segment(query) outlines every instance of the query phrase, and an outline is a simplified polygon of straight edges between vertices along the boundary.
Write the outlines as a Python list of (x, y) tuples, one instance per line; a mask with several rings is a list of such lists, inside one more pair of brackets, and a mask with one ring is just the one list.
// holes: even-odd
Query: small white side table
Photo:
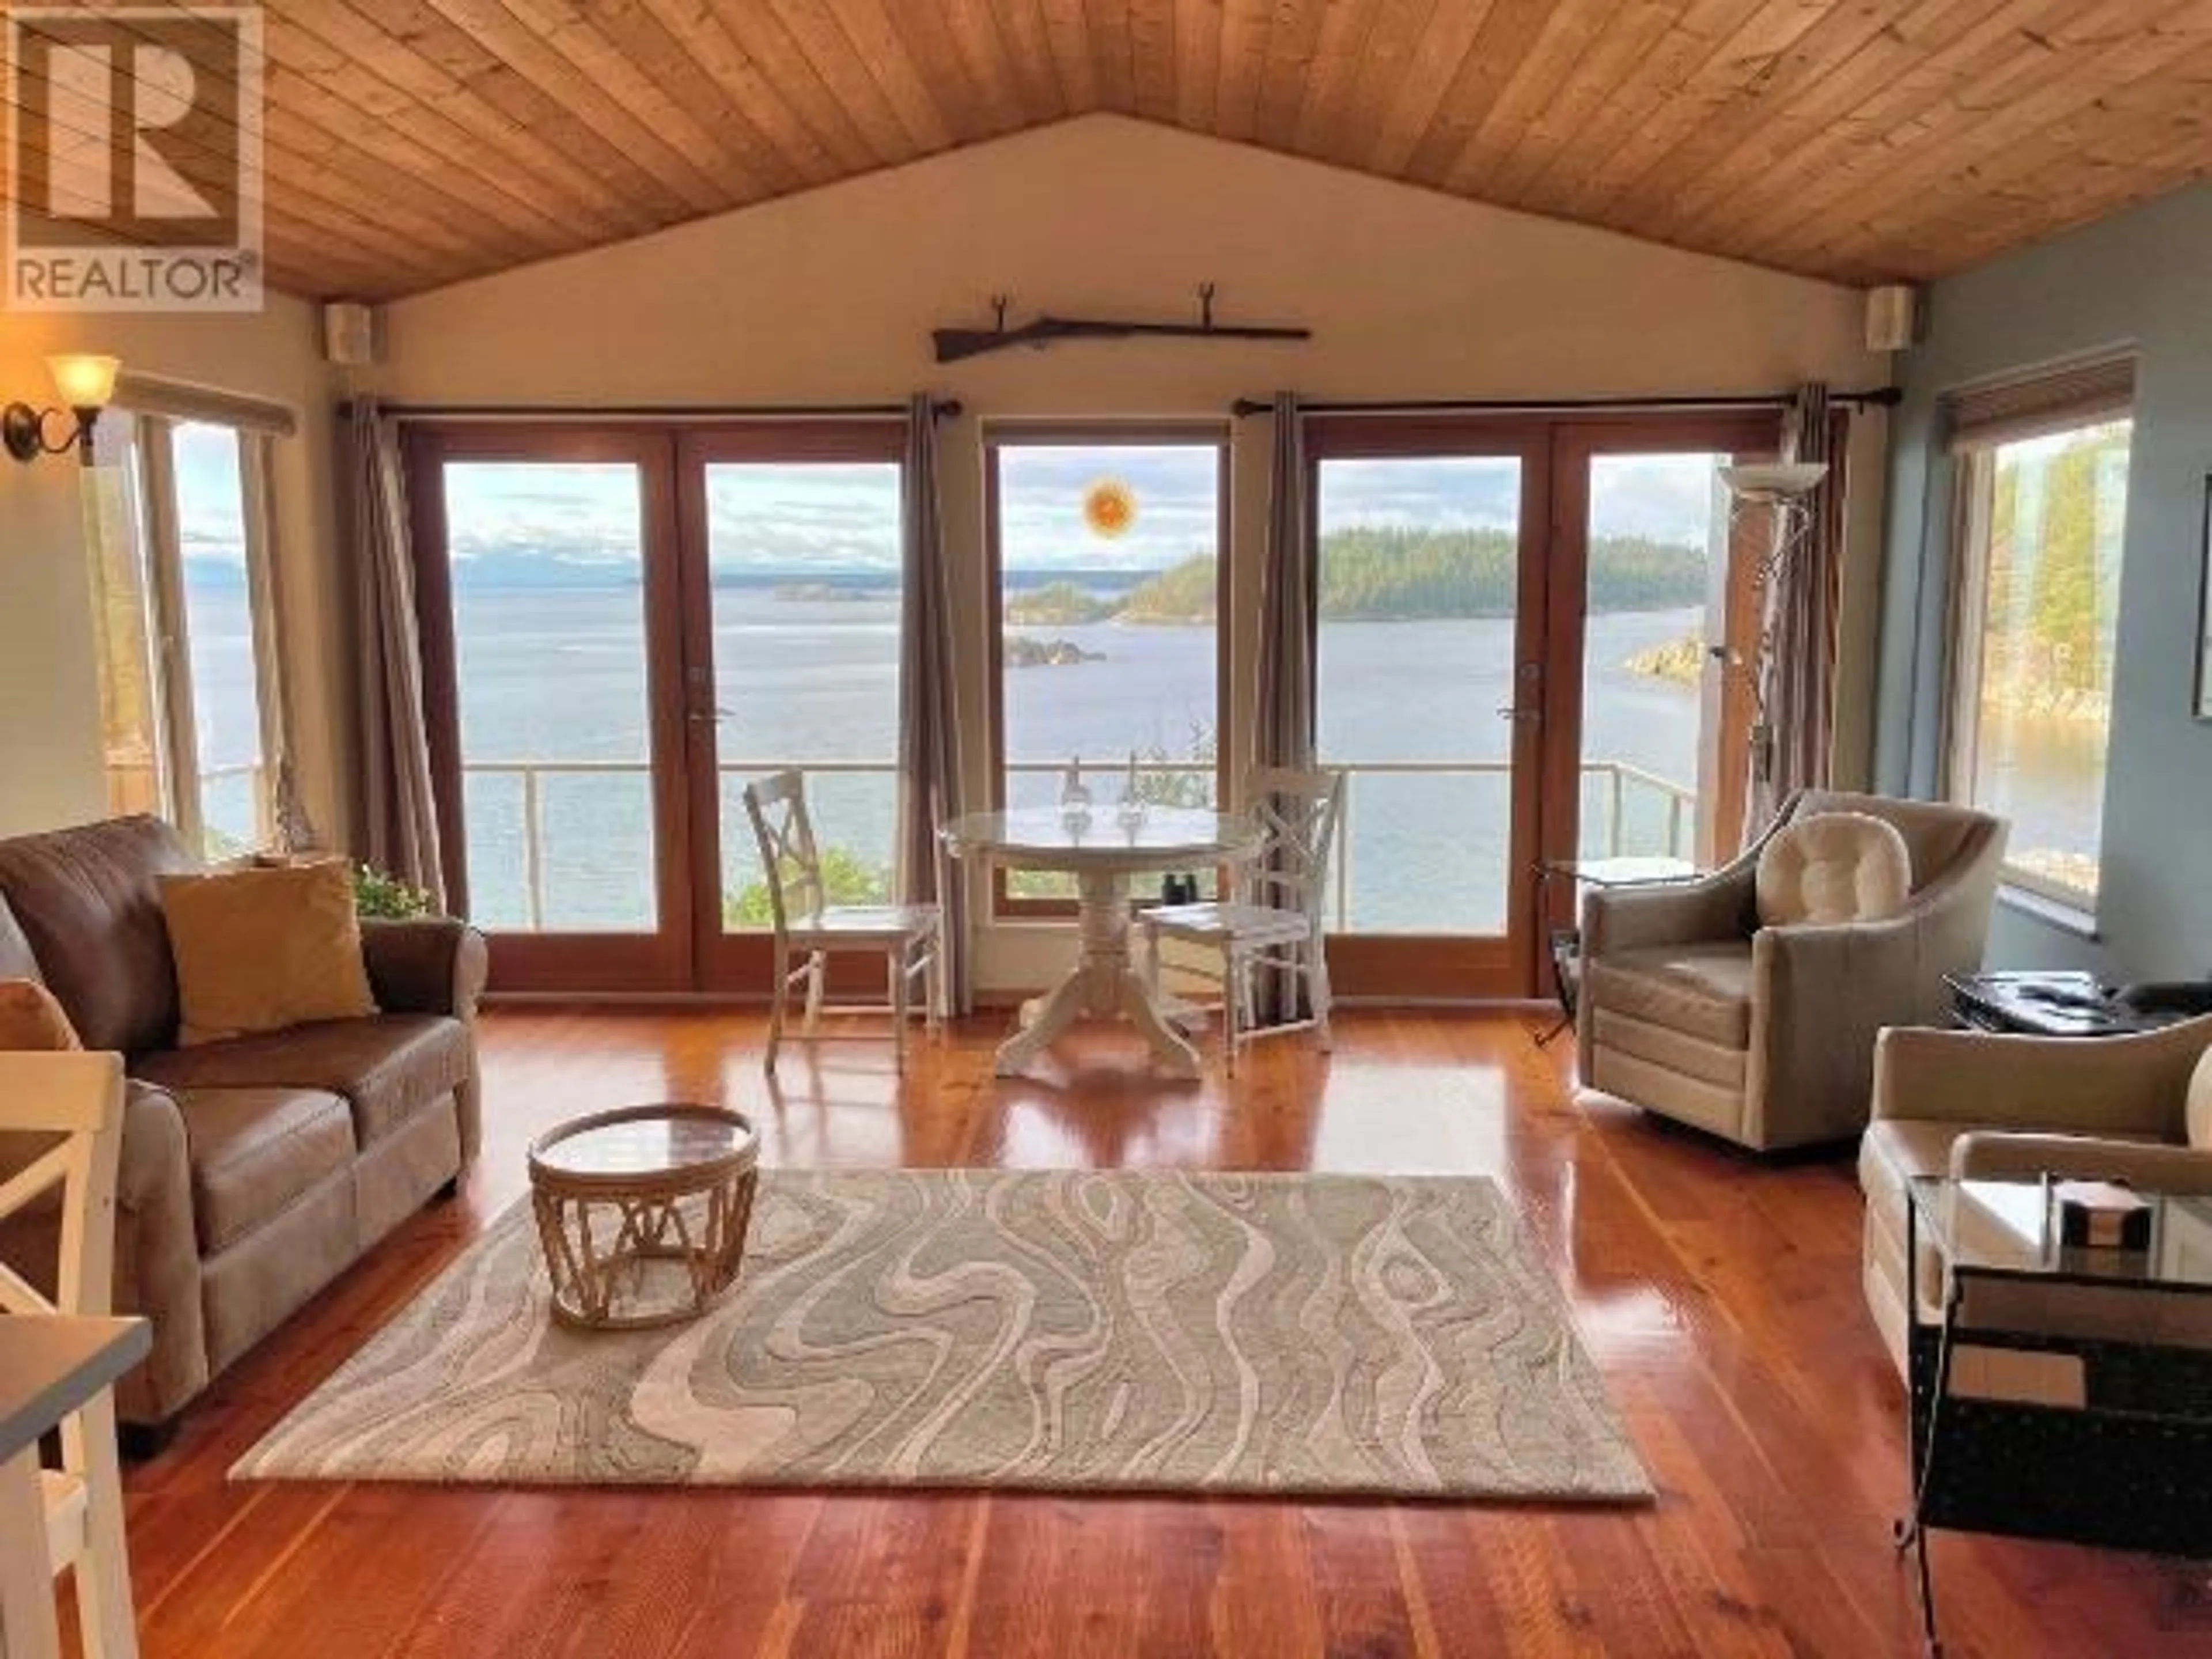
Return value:
[(1045, 1046), (1079, 1017), (1126, 1017), (1146, 1036), (1158, 1062), (1178, 1077), (1199, 1075), (1198, 1052), (1175, 1026), (1170, 1010), (1158, 1004), (1128, 956), (1130, 881), (1139, 874), (1249, 860), (1261, 851), (1262, 833), (1249, 817), (1189, 809), (1151, 808), (1142, 820), (1124, 823), (1111, 809), (1073, 821), (1055, 809), (1024, 810), (966, 815), (945, 826), (941, 836), (951, 854), (1020, 868), (1071, 873), (1079, 890), (1079, 951), (1076, 963), (1036, 1009), (1035, 1015), (999, 1048), (994, 1070), (1001, 1077), (1019, 1073)]

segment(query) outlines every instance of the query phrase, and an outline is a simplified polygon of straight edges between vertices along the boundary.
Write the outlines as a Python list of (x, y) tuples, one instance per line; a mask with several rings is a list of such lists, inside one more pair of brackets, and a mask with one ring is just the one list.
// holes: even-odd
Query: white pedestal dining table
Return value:
[(963, 816), (945, 825), (940, 834), (949, 853), (982, 865), (1071, 874), (1078, 889), (1079, 943), (1076, 963), (1048, 994), (1025, 1009), (1023, 1024), (997, 1051), (995, 1071), (1001, 1077), (1018, 1074), (1067, 1026), (1079, 1018), (1127, 1018), (1146, 1038), (1158, 1063), (1178, 1077), (1198, 1076), (1199, 1057), (1130, 961), (1130, 883), (1139, 875), (1246, 862), (1260, 853), (1262, 837), (1257, 824), (1240, 815), (1154, 806), (1140, 818), (1125, 818), (1115, 809), (1072, 815), (1057, 809), (1020, 809)]

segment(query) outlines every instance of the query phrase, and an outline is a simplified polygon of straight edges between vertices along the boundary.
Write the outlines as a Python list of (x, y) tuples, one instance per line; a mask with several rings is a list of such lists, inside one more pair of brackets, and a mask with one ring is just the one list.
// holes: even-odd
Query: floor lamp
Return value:
[(1775, 586), (1790, 563), (1810, 538), (1814, 522), (1814, 495), (1830, 470), (1826, 462), (1784, 462), (1729, 465), (1719, 469), (1722, 481), (1729, 494), (1730, 544), (1746, 514), (1762, 509), (1770, 515), (1771, 531), (1767, 549), (1753, 572), (1753, 588), (1760, 620), (1757, 647), (1749, 664), (1737, 665), (1748, 673), (1753, 711), (1750, 740), (1752, 776), (1757, 783), (1767, 783), (1772, 775), (1773, 732), (1769, 717), (1766, 672), (1775, 649), (1779, 614), (1773, 602)]

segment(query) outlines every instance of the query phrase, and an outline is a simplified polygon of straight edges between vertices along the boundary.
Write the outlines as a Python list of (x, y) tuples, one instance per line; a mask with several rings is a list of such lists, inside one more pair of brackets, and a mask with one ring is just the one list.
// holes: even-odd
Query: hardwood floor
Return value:
[[(1295, 1038), (1260, 1045), (1235, 1083), (1164, 1084), (1143, 1067), (1135, 1038), (1113, 1030), (1079, 1039), (1065, 1079), (997, 1081), (988, 1069), (1001, 1019), (981, 1016), (894, 1078), (887, 1044), (835, 1043), (790, 1054), (774, 1091), (758, 1069), (762, 1021), (747, 1014), (527, 1012), (487, 1019), (487, 1149), (456, 1202), (417, 1216), (197, 1406), (172, 1450), (129, 1476), (131, 1546), (146, 1655), (403, 1656), (1036, 1655), (1911, 1655), (1921, 1648), (1911, 1580), (1887, 1541), (1904, 1498), (1899, 1388), (1863, 1312), (1856, 1280), (1858, 1196), (1846, 1161), (1767, 1167), (1631, 1113), (1573, 1104), (1571, 1044), (1536, 1048), (1537, 1019), (1518, 1016), (1343, 1015), (1333, 1058)], [(1662, 1492), (1649, 1510), (994, 1496), (517, 1490), (224, 1482), (226, 1468), (524, 1189), (523, 1146), (551, 1120), (595, 1106), (660, 1097), (724, 1100), (755, 1115), (769, 1161), (784, 1164), (1136, 1164), (1488, 1174), (1517, 1200)], [(2200, 1569), (2089, 1551), (1940, 1534), (1934, 1547), (1947, 1653), (1955, 1656), (2212, 1654), (2212, 1598)]]

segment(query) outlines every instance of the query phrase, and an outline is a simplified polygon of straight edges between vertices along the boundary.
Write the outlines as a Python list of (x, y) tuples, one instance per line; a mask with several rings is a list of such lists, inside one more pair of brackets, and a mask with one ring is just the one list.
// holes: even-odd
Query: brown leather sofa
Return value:
[[(472, 1019), (486, 965), (483, 937), (454, 920), (363, 922), (363, 947), (378, 1015), (178, 1049), (179, 998), (156, 878), (198, 866), (173, 828), (141, 816), (0, 842), (0, 976), (41, 979), (67, 1012), (86, 1048), (122, 1052), (130, 1073), (118, 1192), (115, 1311), (151, 1320), (153, 1352), (118, 1388), (118, 1414), (141, 1445), (158, 1444), (180, 1409), (236, 1359), (433, 1195), (451, 1189), (479, 1147), (481, 1112)], [(35, 1237), (33, 1228), (0, 1235), (0, 1255), (34, 1274), (50, 1270), (52, 1240)], [(27, 1159), (30, 1147), (0, 1144), (0, 1176)]]

